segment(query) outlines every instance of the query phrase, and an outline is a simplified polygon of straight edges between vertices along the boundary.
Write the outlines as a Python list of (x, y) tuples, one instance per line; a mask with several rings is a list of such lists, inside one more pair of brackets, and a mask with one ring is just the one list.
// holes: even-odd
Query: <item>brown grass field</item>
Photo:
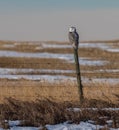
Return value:
[[(79, 106), (79, 99), (78, 90), (76, 82), (72, 82), (70, 79), (65, 82), (60, 81), (58, 82), (50, 83), (46, 81), (35, 81), (22, 79), (18, 80), (4, 79), (0, 79), (0, 104), (2, 105), (0, 108), (1, 113), (5, 113), (2, 116), (0, 119), (4, 119), (8, 118), (6, 113), (4, 112), (4, 108), (9, 114), (9, 119), (15, 120), (18, 119), (23, 119), (29, 116), (26, 113), (26, 117), (19, 117), (14, 113), (10, 115), (11, 112), (16, 111), (17, 107), (23, 107), (22, 110), (18, 115), (24, 112), (29, 111), (27, 107), (28, 103), (29, 103), (31, 109), (38, 111), (35, 107), (37, 105), (38, 107), (37, 101), (40, 101), (40, 103), (45, 105), (49, 108), (49, 112), (46, 112), (43, 118), (44, 120), (52, 115), (48, 114), (51, 112), (54, 116), (54, 112), (59, 112), (58, 114), (61, 116), (58, 108), (62, 111), (65, 107), (72, 106)], [(119, 53), (105, 51), (97, 48), (96, 49), (92, 48), (79, 48), (79, 56), (91, 58), (93, 60), (107, 60), (109, 63), (105, 65), (97, 66), (90, 66), (82, 65), (80, 66), (81, 70), (81, 76), (89, 78), (90, 80), (94, 78), (119, 78), (119, 72), (102, 72), (86, 73), (86, 71), (92, 71), (101, 69), (105, 70), (107, 69), (111, 70), (115, 69), (119, 69)], [(2, 56), (4, 57), (0, 57), (0, 68), (23, 68), (42, 69), (75, 70), (75, 65), (72, 63), (68, 63), (64, 60), (55, 59), (51, 58), (24, 58), (6, 57)], [(88, 83), (83, 84), (84, 98), (90, 102), (86, 105), (85, 101), (84, 106), (88, 106), (92, 102), (90, 101), (94, 100), (97, 102), (93, 102), (95, 104), (102, 101), (101, 106), (103, 107), (107, 103), (107, 107), (113, 106), (114, 107), (119, 107), (119, 84), (112, 85), (107, 82), (105, 83), (92, 83), (88, 84)], [(56, 53), (69, 54), (73, 53), (72, 48), (64, 49), (56, 48), (58, 49), (51, 48), (47, 48), (38, 50), (34, 49), (40, 45), (28, 45), (27, 41), (24, 45), (19, 44), (12, 48), (4, 47), (4, 44), (16, 44), (11, 41), (4, 42), (6, 41), (0, 41), (0, 50), (4, 50), (24, 52), (49, 52)], [(64, 119), (54, 120), (57, 117), (54, 117), (49, 121), (45, 120), (40, 124), (45, 124), (50, 123), (52, 124), (64, 121), (69, 118), (69, 115), (65, 115)], [(75, 120), (73, 114), (71, 117), (76, 123), (79, 118), (81, 120), (85, 118), (89, 119), (93, 119), (92, 114), (87, 118), (85, 113), (85, 117), (80, 117), (75, 115)], [(41, 122), (41, 120), (32, 122), (36, 119), (37, 114), (36, 115), (34, 115), (30, 122), (30, 124), (38, 126), (39, 124), (34, 123)], [(76, 74), (74, 73), (63, 73), (63, 75), (76, 77)], [(116, 49), (118, 46), (118, 41), (113, 43), (108, 42), (105, 44), (113, 44)], [(67, 44), (69, 43), (52, 42), (50, 43), (57, 44)], [(31, 74), (38, 74), (36, 75), (45, 74), (50, 74), (48, 73), (38, 73), (40, 72)], [(10, 102), (13, 105), (9, 106)], [(54, 72), (53, 75), (57, 75)], [(104, 115), (108, 113), (102, 113)], [(22, 74), (21, 72), (17, 74)], [(48, 101), (50, 105), (48, 106)], [(53, 111), (51, 107), (55, 108), (53, 109)], [(114, 116), (112, 114), (110, 117)], [(51, 42), (47, 42), (47, 44), (49, 43)], [(8, 105), (7, 107), (4, 105)], [(24, 106), (26, 106), (26, 110), (25, 108)], [(58, 109), (56, 111), (54, 109)], [(63, 107), (58, 106), (60, 105)], [(85, 70), (85, 72), (82, 71)], [(116, 127), (118, 126), (113, 126)], [(29, 124), (29, 120), (28, 123)]]
[[(21, 79), (22, 80), (16, 80), (0, 79), (0, 102), (3, 102), (3, 99), (7, 97), (13, 97), (24, 100), (35, 100), (35, 99), (43, 97), (52, 99), (58, 101), (77, 101), (78, 99), (77, 87), (76, 83), (72, 83), (69, 79), (68, 83), (63, 82), (55, 83), (52, 84), (47, 82), (48, 81), (43, 82), (39, 81), (33, 81)], [(119, 72), (114, 72), (112, 73), (104, 71), (104, 72), (93, 72), (94, 70), (104, 69), (119, 69), (119, 63), (118, 56), (119, 58), (119, 53), (112, 52), (108, 52), (97, 48), (79, 48), (79, 56), (84, 57), (92, 58), (92, 60), (107, 60), (109, 63), (105, 65), (97, 66), (80, 65), (81, 71), (81, 76), (86, 77), (90, 79), (95, 78), (119, 78)], [(75, 70), (75, 66), (73, 63), (69, 63), (64, 60), (57, 59), (51, 58), (29, 58), (21, 57), (23, 58), (7, 57), (0, 57), (0, 67), (3, 68), (23, 68), (44, 69), (51, 69), (66, 70)], [(98, 84), (92, 82), (92, 84), (83, 84), (84, 88), (84, 93), (85, 97), (91, 99), (95, 99), (99, 98), (105, 100), (107, 100), (106, 96), (107, 97), (111, 100), (115, 100), (115, 95), (118, 95), (119, 89), (119, 85), (111, 85), (106, 82), (105, 84), (98, 83)], [(61, 53), (65, 53), (69, 54), (73, 52), (71, 48), (66, 49), (64, 48), (43, 48), (40, 50), (36, 50), (35, 48), (43, 45), (41, 44), (34, 44), (36, 43), (29, 45), (29, 43), (27, 42), (23, 42), (23, 44), (16, 44), (15, 42), (9, 41), (0, 41), (0, 50), (7, 50), (25, 52), (33, 52), (35, 53), (36, 51), (43, 52)], [(63, 75), (76, 77), (76, 73), (65, 73), (64, 71)], [(107, 42), (107, 44), (110, 44), (114, 46), (114, 47), (118, 47), (118, 41), (116, 42), (114, 41), (113, 43)], [(59, 44), (65, 44), (67, 45), (69, 43), (53, 42), (47, 42), (47, 44), (49, 43), (61, 45)], [(31, 74), (49, 74), (51, 73), (41, 73), (37, 72), (33, 73), (33, 71)], [(16, 45), (13, 47), (6, 47), (3, 45)], [(92, 71), (93, 73), (86, 73), (86, 71)], [(19, 72), (18, 74), (24, 74)], [(51, 74), (56, 75), (57, 74), (53, 73)]]
[[(38, 99), (40, 100), (45, 99), (49, 99), (56, 102), (63, 102), (65, 101), (74, 103), (79, 101), (78, 90), (76, 83), (70, 82), (70, 81), (67, 83), (63, 82), (55, 83), (49, 83), (45, 82), (24, 80), (25, 79), (17, 80), (8, 80), (4, 79), (0, 81), (0, 102), (3, 103), (4, 103), (5, 99), (10, 97), (16, 99), (24, 101), (34, 101)], [(93, 83), (89, 85), (84, 85), (83, 89), (84, 93), (84, 97), (87, 99), (93, 99), (102, 100), (115, 103), (118, 103), (119, 87), (119, 85), (112, 86), (107, 83), (108, 84), (99, 84)]]

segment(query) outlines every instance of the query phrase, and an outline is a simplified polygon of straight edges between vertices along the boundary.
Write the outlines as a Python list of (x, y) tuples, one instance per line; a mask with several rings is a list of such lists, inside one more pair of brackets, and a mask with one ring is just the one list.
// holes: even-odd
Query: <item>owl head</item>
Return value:
[(69, 30), (69, 32), (76, 32), (76, 28), (74, 27), (70, 27)]

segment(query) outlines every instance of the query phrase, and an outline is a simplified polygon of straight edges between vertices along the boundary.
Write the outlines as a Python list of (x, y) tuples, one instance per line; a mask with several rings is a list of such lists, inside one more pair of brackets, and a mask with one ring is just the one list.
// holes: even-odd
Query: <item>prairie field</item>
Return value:
[[(24, 100), (33, 100), (43, 98), (49, 98), (58, 101), (78, 101), (78, 96), (76, 79), (75, 64), (73, 60), (73, 50), (70, 44), (66, 42), (24, 42), (2, 41), (0, 43), (0, 64), (1, 74), (0, 81), (0, 91), (1, 93), (0, 98), (0, 102), (4, 102), (4, 98), (13, 97)], [(118, 82), (119, 74), (119, 59), (118, 61), (119, 53), (119, 45), (118, 41), (110, 42), (105, 43), (103, 42), (97, 43), (99, 42), (91, 43), (80, 43), (78, 52), (79, 54), (79, 59), (82, 81), (85, 98), (94, 99), (99, 98), (105, 100), (111, 100), (116, 101), (115, 95), (118, 95), (119, 91), (119, 80)], [(26, 76), (33, 77), (33, 76), (40, 77), (37, 79), (30, 79)], [(47, 78), (43, 78), (39, 76), (47, 76)], [(49, 80), (53, 80), (52, 82)], [(16, 77), (19, 76), (20, 78)]]
[[(80, 106), (79, 102), (79, 98), (77, 85), (76, 78), (76, 73), (74, 59), (72, 46), (67, 42), (57, 42), (53, 41), (45, 42), (27, 42), (5, 41), (0, 41), (0, 102), (1, 106), (0, 111), (4, 113), (2, 118), (8, 118), (4, 112), (3, 108), (7, 105), (6, 111), (15, 111), (19, 103), (23, 107), (29, 103), (30, 107), (38, 105), (38, 101), (46, 106), (49, 103), (51, 106), (48, 107), (53, 107), (54, 105), (60, 108), (59, 105), (62, 105), (61, 110), (69, 106)], [(93, 42), (81, 42), (78, 49), (80, 69), (84, 95), (85, 100), (84, 101), (83, 106), (91, 106), (88, 104), (97, 104), (96, 106), (106, 107), (119, 107), (119, 58), (119, 41), (109, 41), (103, 42), (99, 41)], [(14, 120), (18, 119), (22, 120), (26, 117), (18, 117), (14, 114), (7, 119)], [(40, 124), (55, 123), (60, 123), (61, 119), (57, 121), (45, 121)], [(22, 110), (26, 112), (28, 108)], [(93, 116), (90, 114), (89, 119)], [(31, 124), (38, 126), (39, 124)], [(62, 121), (65, 121), (66, 119), (70, 120), (67, 118)], [(85, 117), (79, 117), (82, 119)], [(72, 116), (70, 117), (75, 120)], [(106, 113), (102, 113), (105, 115)], [(45, 115), (48, 117), (49, 115)]]

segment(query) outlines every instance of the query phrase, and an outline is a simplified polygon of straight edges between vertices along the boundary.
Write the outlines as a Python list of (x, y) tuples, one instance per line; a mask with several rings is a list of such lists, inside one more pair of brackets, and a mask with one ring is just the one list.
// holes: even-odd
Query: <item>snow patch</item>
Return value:
[[(53, 58), (57, 59), (66, 60), (68, 62), (72, 63), (74, 62), (74, 58), (73, 54), (64, 54), (50, 53), (45, 53), (47, 52), (42, 53), (38, 52), (40, 53), (27, 53), (14, 51), (10, 51), (0, 50), (0, 57), (19, 57), (34, 58)], [(81, 65), (95, 65), (93, 66), (97, 65), (95, 66), (103, 65), (108, 63), (108, 61), (96, 60), (91, 60), (90, 58), (86, 58), (80, 57), (79, 60)]]

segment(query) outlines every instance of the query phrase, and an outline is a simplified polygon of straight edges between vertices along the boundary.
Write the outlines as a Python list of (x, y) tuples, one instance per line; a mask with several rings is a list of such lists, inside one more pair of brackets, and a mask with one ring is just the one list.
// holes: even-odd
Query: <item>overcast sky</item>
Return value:
[(26, 40), (31, 41), (29, 40), (38, 41), (50, 41), (48, 40), (66, 41), (68, 40), (67, 36), (68, 30), (70, 26), (75, 26), (80, 35), (80, 39), (83, 40), (104, 40), (119, 39), (119, 0), (0, 0), (0, 40)]

